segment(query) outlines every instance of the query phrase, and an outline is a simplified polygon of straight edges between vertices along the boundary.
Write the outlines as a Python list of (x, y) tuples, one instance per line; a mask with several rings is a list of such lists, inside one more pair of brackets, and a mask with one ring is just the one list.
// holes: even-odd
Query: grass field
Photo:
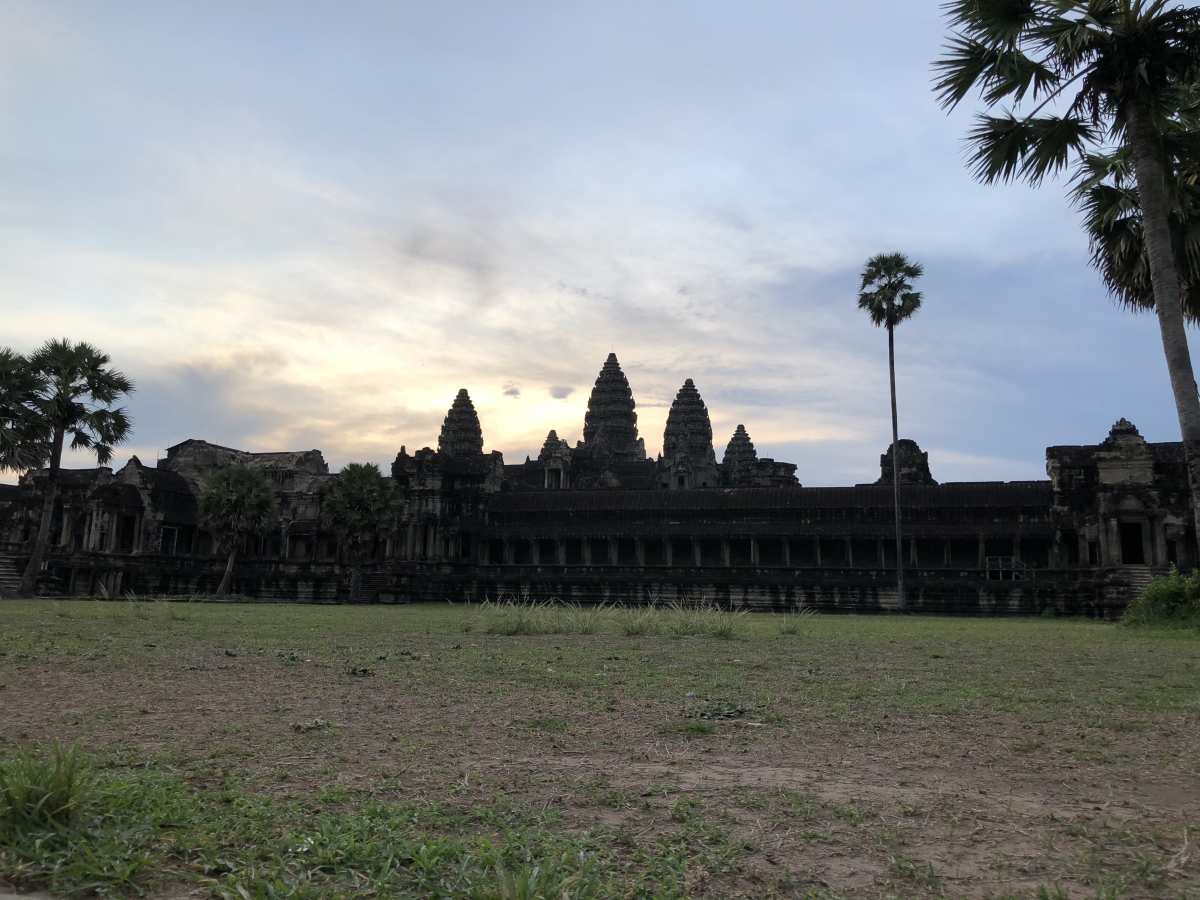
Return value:
[(1200, 639), (1196, 631), (1150, 631), (1079, 621), (529, 611), (461, 606), (337, 607), (114, 602), (0, 602), (0, 756), (11, 768), (22, 751), (75, 741), (93, 765), (91, 796), (69, 832), (32, 837), (0, 830), (0, 881), (58, 892), (239, 897), (429, 896), (500, 897), (1200, 897)]

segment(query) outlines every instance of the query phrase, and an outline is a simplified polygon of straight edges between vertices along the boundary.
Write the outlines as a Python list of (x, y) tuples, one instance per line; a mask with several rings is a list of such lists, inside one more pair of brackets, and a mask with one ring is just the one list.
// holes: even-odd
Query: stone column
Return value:
[(854, 568), (853, 542), (850, 537), (844, 538), (846, 549), (846, 563), (847, 567)]
[(790, 537), (786, 536), (782, 538), (782, 557), (783, 565), (788, 568), (792, 567), (791, 552), (791, 541)]
[(612, 565), (617, 565), (619, 561), (618, 543), (616, 538), (610, 537), (607, 540), (608, 555), (607, 564)]
[(638, 566), (644, 568), (646, 564), (645, 539), (638, 537), (634, 539), (635, 547), (635, 558)]
[(982, 569), (986, 568), (986, 537), (980, 533), (977, 537), (977, 568)]
[(877, 541), (877, 559), (879, 568), (884, 569), (888, 568), (886, 557), (886, 543), (882, 538)]
[(667, 567), (673, 567), (673, 539), (669, 536), (664, 536), (664, 559)]
[(503, 564), (508, 565), (512, 565), (515, 558), (513, 539), (507, 537), (502, 540), (502, 549)]
[(908, 565), (915, 567), (919, 567), (920, 563), (918, 556), (918, 552), (917, 541), (915, 537), (909, 537), (909, 556)]
[(582, 539), (582, 555), (584, 564), (589, 566), (593, 564), (592, 551), (592, 537), (586, 537)]
[(698, 568), (703, 565), (702, 545), (700, 539), (692, 538), (691, 540), (693, 552), (694, 565)]
[(1119, 522), (1114, 517), (1107, 522), (1108, 528), (1109, 548), (1110, 554), (1106, 562), (1110, 565), (1118, 566), (1124, 563), (1120, 537)]
[(1164, 517), (1158, 516), (1151, 526), (1154, 536), (1155, 552), (1153, 560), (1156, 565), (1162, 566), (1168, 564), (1167, 541), (1165, 531), (1165, 521)]
[(731, 550), (728, 538), (722, 538), (721, 543), (722, 565), (727, 568), (731, 566)]
[(531, 561), (534, 566), (537, 566), (541, 564), (541, 554), (540, 539), (536, 538), (532, 538), (530, 541)]
[(556, 554), (557, 564), (564, 567), (567, 563), (566, 541), (562, 538), (556, 539)]
[(1021, 561), (1021, 536), (1019, 532), (1013, 536), (1013, 557), (1014, 561), (1019, 562)]
[(952, 562), (952, 543), (950, 539), (945, 539), (943, 542), (943, 566), (949, 568)]
[(760, 550), (757, 537), (750, 537), (750, 556), (751, 564), (757, 568), (760, 564)]

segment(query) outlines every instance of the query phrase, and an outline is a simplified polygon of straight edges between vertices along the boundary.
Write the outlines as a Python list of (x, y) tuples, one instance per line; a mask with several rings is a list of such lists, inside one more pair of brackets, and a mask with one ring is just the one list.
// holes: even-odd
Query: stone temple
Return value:
[[(1097, 445), (1047, 448), (1047, 481), (940, 483), (934, 480), (928, 456), (913, 440), (901, 440), (896, 461), (887, 447), (875, 483), (833, 488), (803, 488), (793, 465), (759, 456), (747, 427), (738, 424), (718, 462), (709, 413), (696, 383), (685, 379), (669, 409), (660, 458), (650, 459), (638, 431), (635, 396), (615, 354), (609, 354), (595, 382), (583, 421), (583, 440), (572, 446), (551, 430), (537, 458), (508, 465), (499, 452), (485, 450), (483, 429), (467, 390), (459, 390), (444, 420), (436, 449), (400, 450), (390, 468), (398, 496), (395, 513), (364, 575), (364, 594), (377, 601), (470, 600), (515, 596), (583, 603), (711, 603), (755, 609), (887, 610), (897, 607), (891, 473), (899, 465), (908, 607), (916, 611), (1001, 614), (1072, 613), (1114, 615), (1157, 570), (1198, 561), (1181, 443), (1149, 443), (1124, 419)], [(198, 514), (197, 496), (207, 476), (224, 465), (243, 464), (263, 470), (276, 488), (278, 524), (243, 546), (233, 590), (256, 599), (333, 602), (348, 599), (349, 577), (336, 538), (321, 517), (322, 488), (335, 479), (319, 451), (252, 453), (190, 439), (171, 447), (153, 469), (134, 458), (117, 473), (106, 467), (63, 471), (42, 591), (64, 595), (201, 594), (216, 588), (224, 561)], [(36, 530), (44, 470), (0, 488), (0, 589), (12, 586)]]

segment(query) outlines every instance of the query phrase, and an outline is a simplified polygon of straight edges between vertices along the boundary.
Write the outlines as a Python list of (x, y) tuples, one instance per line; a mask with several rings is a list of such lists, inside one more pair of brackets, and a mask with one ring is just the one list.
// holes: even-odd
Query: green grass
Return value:
[[(66, 895), (134, 893), (177, 882), (203, 885), (219, 897), (352, 897), (370, 894), (402, 897), (618, 897), (627, 895), (630, 879), (607, 850), (593, 840), (565, 838), (554, 830), (554, 817), (532, 810), (499, 805), (462, 810), (440, 804), (368, 803), (346, 810), (328, 810), (321, 805), (346, 800), (344, 794), (321, 795), (307, 801), (282, 802), (231, 787), (196, 789), (170, 770), (97, 761), (96, 787), (72, 824), (6, 830), (0, 846), (0, 874), (19, 885), (42, 886)], [(685, 842), (665, 853), (657, 847), (646, 852), (641, 883), (666, 896), (681, 896), (681, 882), (671, 874), (687, 868), (691, 851)], [(0, 772), (7, 774), (28, 764), (23, 756), (0, 761)], [(483, 836), (499, 830), (503, 841)]]
[[(1150, 896), (1200, 893), (1193, 846), (1200, 820), (1155, 812), (1139, 788), (1152, 759), (1154, 782), (1186, 792), (1196, 777), (1191, 737), (1200, 723), (1200, 640), (1194, 631), (1070, 620), (764, 615), (713, 609), (580, 608), (537, 605), (292, 606), (149, 602), (3, 601), (0, 649), (0, 795), (19, 798), (0, 808), (0, 880), (70, 895), (130, 896), (173, 888), (229, 897), (410, 897), (981, 896), (1012, 880), (1026, 885), (1011, 896)], [(987, 804), (1048, 784), (1047, 805)], [(964, 848), (986, 873), (986, 889), (967, 880), (958, 861)], [(42, 744), (56, 738), (92, 749), (86, 758)], [(854, 876), (826, 868), (830, 859), (854, 860)]]

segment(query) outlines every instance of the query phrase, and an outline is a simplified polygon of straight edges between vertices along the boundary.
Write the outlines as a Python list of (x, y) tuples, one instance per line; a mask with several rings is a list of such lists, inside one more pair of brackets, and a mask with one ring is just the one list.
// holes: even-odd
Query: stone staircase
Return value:
[(0, 596), (15, 596), (19, 588), (21, 578), (21, 574), (17, 567), (15, 558), (8, 556), (0, 556)]
[(1154, 567), (1146, 565), (1127, 565), (1122, 567), (1123, 571), (1128, 576), (1129, 586), (1128, 602), (1131, 602), (1140, 596), (1154, 579), (1167, 574), (1168, 570), (1164, 567)]

